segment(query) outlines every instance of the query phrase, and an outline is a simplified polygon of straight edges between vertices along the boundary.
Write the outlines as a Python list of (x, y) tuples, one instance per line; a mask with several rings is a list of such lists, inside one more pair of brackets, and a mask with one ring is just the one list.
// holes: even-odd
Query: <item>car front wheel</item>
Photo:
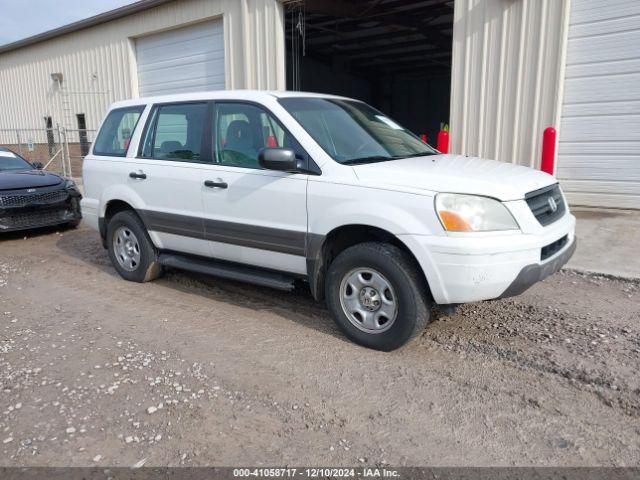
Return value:
[(136, 282), (146, 282), (157, 278), (161, 272), (161, 267), (158, 261), (157, 252), (148, 235), (144, 226), (139, 218), (133, 211), (122, 211), (114, 215), (109, 222), (107, 228), (107, 246), (110, 259), (115, 268), (124, 279)]
[(340, 253), (330, 265), (327, 274), (325, 292), (328, 306), (337, 324), (350, 339), (361, 345), (378, 350), (389, 351), (400, 347), (412, 337), (424, 329), (430, 318), (427, 286), (414, 261), (407, 254), (397, 247), (389, 244), (369, 242), (353, 246)]
[(66, 225), (66, 227), (70, 229), (74, 229), (78, 227), (80, 225), (81, 221), (81, 219), (77, 219), (69, 222)]

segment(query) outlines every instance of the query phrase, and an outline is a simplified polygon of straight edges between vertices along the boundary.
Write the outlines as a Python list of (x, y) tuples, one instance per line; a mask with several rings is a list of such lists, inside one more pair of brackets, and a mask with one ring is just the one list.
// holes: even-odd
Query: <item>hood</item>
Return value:
[(403, 187), (413, 189), (455, 193), (472, 194), (493, 197), (503, 201), (523, 199), (527, 193), (558, 182), (553, 176), (527, 167), (496, 161), (458, 155), (439, 155), (419, 157), (353, 166), (355, 172), (361, 182), (373, 186)]
[(13, 190), (51, 186), (60, 184), (62, 180), (59, 176), (38, 170), (30, 170), (28, 171), (0, 172), (0, 190)]

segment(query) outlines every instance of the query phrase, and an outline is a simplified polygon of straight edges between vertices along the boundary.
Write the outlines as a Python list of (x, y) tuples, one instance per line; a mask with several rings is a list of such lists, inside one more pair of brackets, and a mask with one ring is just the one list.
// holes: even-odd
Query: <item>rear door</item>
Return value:
[(203, 193), (205, 235), (209, 242), (211, 255), (221, 259), (300, 274), (306, 274), (305, 244), (307, 228), (306, 193), (308, 175), (262, 170), (258, 164), (258, 151), (264, 147), (291, 147), (304, 154), (300, 146), (271, 113), (261, 106), (253, 103), (236, 101), (215, 102), (212, 125), (213, 141), (213, 164), (205, 166), (207, 186)]
[(208, 256), (210, 252), (208, 243), (204, 238), (202, 195), (205, 176), (204, 166), (211, 161), (211, 148), (205, 140), (211, 113), (211, 103), (206, 101), (154, 105), (141, 139), (137, 158), (130, 161), (126, 182), (143, 200), (145, 207), (139, 213), (155, 243), (163, 249)]

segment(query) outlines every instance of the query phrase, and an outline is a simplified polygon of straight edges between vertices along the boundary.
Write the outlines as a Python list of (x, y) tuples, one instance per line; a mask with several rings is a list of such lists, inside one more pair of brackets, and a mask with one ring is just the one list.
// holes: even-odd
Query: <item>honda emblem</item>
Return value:
[(558, 209), (558, 207), (557, 203), (553, 197), (549, 197), (547, 201), (551, 211), (551, 213), (555, 213)]

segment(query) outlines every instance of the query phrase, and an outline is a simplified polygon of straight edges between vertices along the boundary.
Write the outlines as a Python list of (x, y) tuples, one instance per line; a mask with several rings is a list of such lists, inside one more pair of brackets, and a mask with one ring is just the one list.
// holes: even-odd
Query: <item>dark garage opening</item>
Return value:
[(286, 11), (287, 89), (293, 90), (337, 94), (359, 99), (371, 104), (416, 134), (427, 134), (430, 143), (435, 145), (437, 133), (449, 121), (453, 16), (453, 0), (302, 0), (289, 3)]

